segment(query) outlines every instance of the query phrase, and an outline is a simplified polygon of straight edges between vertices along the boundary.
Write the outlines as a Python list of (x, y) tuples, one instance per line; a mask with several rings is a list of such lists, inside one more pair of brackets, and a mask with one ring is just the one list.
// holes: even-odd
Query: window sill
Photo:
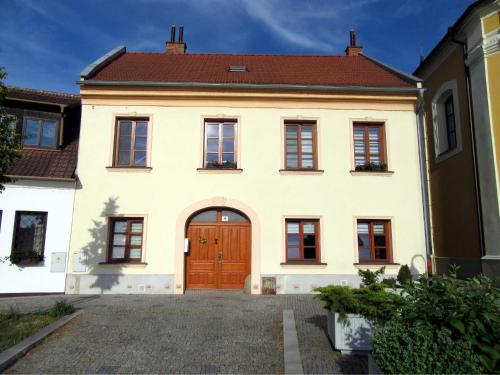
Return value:
[(285, 175), (319, 175), (324, 173), (324, 170), (312, 169), (280, 169), (279, 172), (280, 174)]
[(288, 267), (292, 268), (295, 267), (316, 268), (325, 268), (327, 265), (327, 263), (321, 263), (313, 261), (289, 261), (287, 262), (283, 262), (279, 264), (283, 267)]
[(140, 268), (145, 267), (149, 264), (145, 262), (129, 262), (123, 261), (125, 262), (100, 262), (99, 265), (102, 266), (112, 266), (129, 267), (131, 266), (142, 267)]
[(393, 175), (394, 173), (394, 171), (359, 171), (351, 170), (350, 173), (351, 175), (356, 176), (380, 176), (389, 177)]
[(354, 266), (359, 268), (360, 267), (374, 267), (379, 268), (383, 266), (393, 267), (397, 267), (400, 266), (400, 263), (386, 262), (364, 262), (362, 263), (354, 263)]
[(107, 166), (106, 169), (111, 172), (151, 172), (152, 168), (150, 167), (123, 167), (111, 166)]
[(198, 173), (206, 173), (225, 174), (238, 174), (242, 173), (243, 169), (239, 168), (197, 168)]

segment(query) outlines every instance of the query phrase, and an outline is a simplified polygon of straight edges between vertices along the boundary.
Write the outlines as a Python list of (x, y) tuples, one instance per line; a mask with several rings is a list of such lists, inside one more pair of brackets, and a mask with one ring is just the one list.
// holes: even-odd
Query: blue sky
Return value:
[(163, 51), (172, 24), (185, 26), (184, 38), (190, 52), (227, 53), (326, 54), (343, 54), (348, 41), (348, 32), (352, 27), (356, 30), (359, 44), (364, 45), (364, 53), (409, 73), (416, 69), (421, 46), (425, 56), (473, 0), (210, 0), (0, 0), (2, 12), (2, 29), (0, 33), (0, 66), (4, 66), (9, 74), (7, 81), (10, 85), (68, 92), (79, 92), (75, 82), (84, 67), (118, 45), (125, 45), (129, 51)]

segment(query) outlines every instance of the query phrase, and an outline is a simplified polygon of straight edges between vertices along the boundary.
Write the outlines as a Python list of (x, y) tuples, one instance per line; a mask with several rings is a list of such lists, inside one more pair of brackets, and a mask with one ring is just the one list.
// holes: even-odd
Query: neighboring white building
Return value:
[(78, 144), (80, 113), (80, 99), (78, 95), (67, 94), (28, 89), (10, 88), (9, 93), (2, 104), (8, 114), (15, 116), (17, 128), (23, 135), (23, 155), (8, 172), (15, 182), (6, 184), (5, 189), (0, 195), (0, 295), (7, 295), (33, 293), (63, 293), (65, 288), (66, 269), (72, 221), (72, 216), (76, 181), (75, 174)]

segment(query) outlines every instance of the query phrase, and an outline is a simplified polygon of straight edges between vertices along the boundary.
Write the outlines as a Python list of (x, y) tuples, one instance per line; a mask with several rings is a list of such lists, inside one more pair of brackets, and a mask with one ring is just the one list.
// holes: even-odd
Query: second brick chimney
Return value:
[(349, 56), (355, 56), (359, 55), (362, 51), (363, 47), (356, 44), (356, 35), (354, 30), (350, 30), (350, 42), (345, 51), (346, 55)]
[(183, 37), (184, 27), (182, 26), (179, 27), (179, 36), (177, 41), (175, 41), (176, 33), (176, 27), (172, 25), (171, 30), (171, 34), (170, 41), (167, 41), (166, 46), (166, 53), (173, 54), (182, 54), (186, 53), (187, 45), (184, 41)]

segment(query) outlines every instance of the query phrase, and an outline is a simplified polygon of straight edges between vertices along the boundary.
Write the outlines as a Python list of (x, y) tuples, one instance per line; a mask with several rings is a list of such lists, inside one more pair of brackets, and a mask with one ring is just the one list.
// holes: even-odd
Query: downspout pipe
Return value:
[(432, 261), (433, 252), (432, 243), (431, 226), (429, 189), (429, 185), (427, 169), (427, 164), (425, 140), (424, 117), (424, 113), (425, 109), (424, 104), (424, 95), (425, 89), (421, 88), (419, 92), (418, 100), (416, 108), (417, 134), (418, 139), (419, 157), (419, 162), (421, 181), (421, 188), (423, 207), (424, 230), (427, 261), (427, 272), (431, 274), (433, 269), (430, 265)]
[(463, 62), (465, 74), (466, 88), (470, 130), (471, 134), (471, 146), (473, 162), (473, 169), (475, 188), (475, 194), (478, 217), (478, 226), (480, 234), (480, 246), (481, 256), (485, 256), (485, 246), (483, 218), (480, 183), (478, 169), (479, 169), (478, 164), (476, 142), (476, 137), (474, 121), (474, 111), (472, 97), (470, 70), (466, 63), (468, 55), (466, 42), (456, 39), (454, 29), (449, 27), (448, 33), (452, 42), (461, 46), (462, 46), (463, 56)]

